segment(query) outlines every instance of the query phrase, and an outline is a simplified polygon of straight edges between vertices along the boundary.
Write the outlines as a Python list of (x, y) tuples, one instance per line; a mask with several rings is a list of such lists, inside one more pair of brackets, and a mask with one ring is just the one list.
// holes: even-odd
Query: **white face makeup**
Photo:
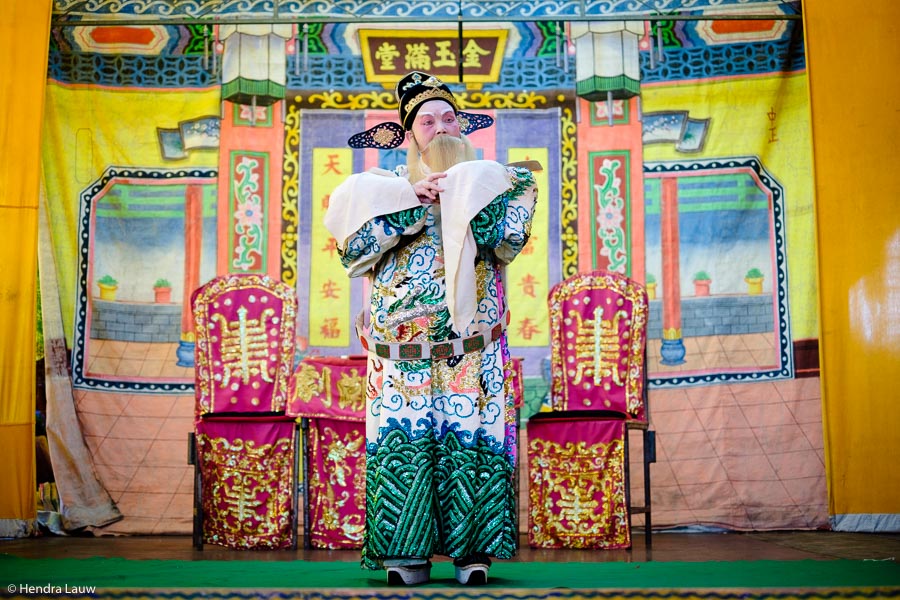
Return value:
[(407, 135), (414, 135), (419, 147), (424, 149), (436, 135), (448, 134), (457, 138), (461, 137), (460, 127), (453, 108), (442, 100), (429, 100), (421, 106), (413, 122), (411, 130)]

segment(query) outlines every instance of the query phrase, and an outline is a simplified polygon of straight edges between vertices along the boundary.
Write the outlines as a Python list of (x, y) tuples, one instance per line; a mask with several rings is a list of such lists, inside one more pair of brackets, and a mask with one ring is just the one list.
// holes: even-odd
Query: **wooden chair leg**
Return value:
[(303, 545), (304, 549), (311, 549), (310, 526), (309, 487), (309, 466), (308, 447), (309, 419), (306, 417), (302, 417), (301, 422), (302, 458), (303, 514), (303, 531), (304, 541)]
[(645, 519), (645, 543), (648, 548), (652, 547), (651, 488), (651, 483), (650, 464), (655, 463), (656, 459), (655, 431), (648, 429), (643, 432), (643, 449), (644, 489), (644, 504), (646, 508)]
[(192, 430), (189, 435), (188, 463), (194, 466), (193, 481), (193, 511), (192, 540), (194, 548), (201, 551), (203, 550), (203, 519), (202, 496), (202, 479), (197, 448), (196, 435)]
[(630, 449), (630, 429), (626, 423), (624, 430), (624, 438), (623, 442), (624, 448), (624, 454), (623, 458), (624, 464), (624, 480), (625, 502), (627, 517), (627, 527), (629, 538), (632, 541), (628, 548), (629, 552), (633, 544), (632, 529), (632, 505), (631, 482)]
[(291, 550), (297, 550), (298, 546), (298, 532), (299, 518), (298, 514), (299, 508), (299, 476), (298, 471), (300, 467), (300, 429), (295, 425), (293, 434), (292, 481), (292, 506), (291, 529)]

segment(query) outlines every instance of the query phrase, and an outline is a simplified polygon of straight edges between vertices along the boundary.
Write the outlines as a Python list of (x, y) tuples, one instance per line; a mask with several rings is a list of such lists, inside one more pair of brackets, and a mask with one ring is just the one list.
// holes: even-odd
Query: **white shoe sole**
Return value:
[(416, 585), (426, 583), (430, 580), (431, 564), (412, 567), (401, 566), (387, 567), (387, 579), (389, 585)]
[(460, 584), (467, 585), (483, 585), (487, 583), (488, 566), (483, 564), (474, 564), (463, 567), (455, 567), (455, 575), (456, 579)]

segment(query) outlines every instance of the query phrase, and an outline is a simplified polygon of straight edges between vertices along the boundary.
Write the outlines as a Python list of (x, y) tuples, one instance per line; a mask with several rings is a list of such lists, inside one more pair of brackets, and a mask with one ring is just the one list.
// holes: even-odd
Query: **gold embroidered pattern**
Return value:
[(329, 426), (321, 426), (325, 421), (317, 420), (321, 428), (317, 428), (311, 437), (310, 452), (311, 457), (322, 457), (321, 465), (317, 466), (318, 475), (310, 480), (310, 491), (311, 517), (314, 524), (311, 530), (312, 546), (323, 548), (357, 548), (361, 546), (365, 527), (364, 515), (365, 497), (365, 469), (364, 433), (360, 430), (352, 430), (342, 434)]
[(349, 374), (346, 372), (342, 372), (340, 381), (337, 382), (338, 394), (338, 403), (340, 408), (359, 412), (363, 412), (365, 408), (365, 377), (360, 375), (358, 369), (352, 368)]
[(530, 439), (529, 444), (529, 469), (530, 529), (531, 543), (537, 547), (602, 548), (624, 547), (630, 544), (630, 536), (627, 526), (627, 515), (624, 499), (624, 444), (622, 439), (615, 439), (607, 443), (587, 444), (583, 442), (570, 442), (560, 443), (544, 439)]
[(329, 367), (323, 367), (321, 373), (313, 366), (302, 361), (294, 375), (294, 393), (293, 397), (298, 399), (305, 403), (309, 403), (315, 396), (321, 396), (323, 405), (330, 408), (331, 402), (331, 390), (330, 386), (331, 376), (331, 371)]
[(585, 378), (590, 378), (594, 386), (599, 386), (604, 378), (611, 378), (617, 386), (624, 385), (627, 373), (619, 371), (617, 362), (621, 351), (621, 342), (619, 334), (620, 320), (628, 318), (627, 312), (620, 310), (615, 312), (612, 319), (603, 320), (603, 307), (595, 307), (593, 320), (582, 320), (581, 314), (574, 310), (569, 311), (569, 320), (576, 320), (574, 341), (568, 342), (568, 347), (574, 350), (577, 357), (575, 364), (568, 366), (571, 385), (583, 385)]
[(229, 439), (200, 434), (197, 436), (201, 470), (204, 474), (203, 485), (204, 541), (236, 548), (283, 547), (291, 542), (291, 491), (293, 475), (293, 437), (289, 436), (281, 438), (273, 444), (256, 445), (253, 440)]
[[(455, 110), (459, 110), (454, 96), (449, 92), (439, 88), (433, 88), (419, 93), (407, 102), (405, 108), (407, 118), (414, 107), (429, 100), (436, 99), (446, 100)], [(403, 126), (408, 126), (404, 120)]]
[(372, 135), (373, 139), (379, 144), (383, 146), (387, 146), (393, 143), (397, 137), (397, 134), (391, 129), (387, 127), (379, 127)]
[[(609, 391), (612, 384), (624, 388), (625, 410), (633, 417), (639, 418), (643, 410), (643, 387), (644, 351), (649, 307), (646, 292), (642, 285), (616, 273), (583, 273), (564, 280), (551, 290), (549, 307), (551, 330), (555, 332), (551, 337), (552, 398), (554, 410), (567, 410), (577, 408), (579, 391), (601, 384), (601, 391)], [(583, 317), (575, 317), (579, 303), (586, 307), (589, 300), (596, 297), (605, 298), (609, 304), (602, 310), (611, 312), (614, 316), (605, 321), (595, 312), (595, 318), (582, 321)], [(622, 317), (627, 317), (624, 327), (620, 327)], [(597, 377), (606, 379), (598, 384)]]
[[(192, 306), (196, 343), (195, 358), (197, 414), (201, 415), (224, 409), (230, 410), (241, 395), (245, 375), (253, 375), (256, 368), (259, 378), (250, 382), (252, 405), (268, 411), (284, 411), (288, 395), (288, 383), (293, 363), (297, 298), (293, 288), (266, 275), (246, 274), (231, 274), (215, 278), (197, 290)], [(241, 295), (254, 296), (261, 305), (275, 306), (269, 315), (253, 319), (242, 318), (250, 328), (244, 330), (244, 342), (240, 340), (241, 317), (234, 321), (237, 325), (236, 338), (229, 339), (229, 343), (237, 342), (237, 347), (227, 350), (238, 353), (237, 362), (233, 364), (234, 358), (228, 358), (229, 366), (224, 368), (220, 357), (222, 337), (230, 337), (234, 332), (229, 324), (231, 308)], [(246, 342), (246, 365), (240, 355), (242, 345)], [(253, 322), (265, 321), (266, 327), (257, 330)], [(255, 334), (267, 334), (264, 342), (259, 339), (251, 340)], [(227, 379), (231, 384), (230, 388), (214, 384)], [(223, 332), (217, 335), (216, 322)], [(263, 344), (267, 353), (263, 359)]]
[(267, 330), (267, 321), (275, 315), (274, 309), (265, 309), (258, 319), (247, 319), (247, 309), (243, 306), (238, 309), (238, 321), (228, 322), (222, 314), (215, 314), (210, 318), (211, 324), (217, 322), (220, 326), (220, 339), (223, 376), (220, 387), (227, 388), (232, 377), (238, 376), (244, 385), (248, 384), (251, 376), (259, 375), (264, 382), (273, 383), (274, 367), (270, 372)]
[(433, 361), (432, 366), (432, 388), (450, 391), (460, 394), (480, 393), (480, 375), (481, 353), (476, 352), (462, 355), (461, 360), (453, 367), (449, 366), (448, 361)]

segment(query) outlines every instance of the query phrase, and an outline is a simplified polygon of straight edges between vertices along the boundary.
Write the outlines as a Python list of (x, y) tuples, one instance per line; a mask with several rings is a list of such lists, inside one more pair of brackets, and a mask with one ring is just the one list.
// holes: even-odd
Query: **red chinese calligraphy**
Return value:
[(518, 332), (522, 337), (524, 339), (529, 340), (540, 332), (540, 328), (527, 317), (519, 322)]
[(338, 319), (336, 318), (326, 318), (320, 328), (320, 332), (324, 338), (333, 339), (340, 337), (341, 333), (340, 328), (338, 325)]
[(337, 154), (328, 154), (328, 162), (324, 166), (322, 174), (326, 174), (330, 172), (339, 175), (343, 174), (339, 167), (340, 167), (340, 162), (339, 158)]
[(520, 281), (518, 285), (521, 287), (522, 293), (533, 298), (537, 297), (535, 291), (538, 280), (531, 274), (526, 274)]
[(334, 237), (329, 237), (325, 244), (321, 250), (329, 254), (329, 258), (334, 259), (334, 254), (337, 248), (337, 243)]
[(323, 283), (321, 289), (322, 299), (328, 299), (332, 298), (335, 299), (339, 298), (339, 294), (340, 288), (334, 281), (330, 279)]

